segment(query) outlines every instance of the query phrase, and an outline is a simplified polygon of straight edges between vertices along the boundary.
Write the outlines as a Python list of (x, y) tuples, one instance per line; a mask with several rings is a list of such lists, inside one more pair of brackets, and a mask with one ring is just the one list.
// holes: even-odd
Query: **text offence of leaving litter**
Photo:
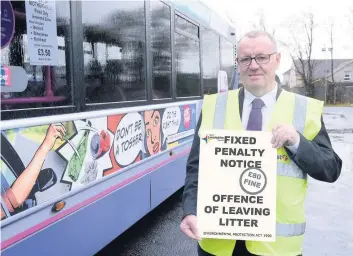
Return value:
[[(213, 202), (227, 202), (231, 204), (226, 206), (210, 205), (205, 206), (204, 211), (207, 214), (213, 214), (219, 211), (223, 214), (230, 215), (235, 215), (254, 216), (261, 215), (266, 216), (270, 215), (270, 208), (255, 207), (259, 204), (263, 204), (263, 196), (251, 196), (229, 195), (223, 195), (215, 194), (211, 197)], [(221, 217), (223, 218), (219, 218), (219, 226), (235, 226), (254, 227), (258, 227), (258, 220), (249, 218), (225, 218)], [(240, 204), (238, 203), (244, 204), (242, 203), (256, 205), (252, 207), (236, 206), (231, 205), (233, 204)]]

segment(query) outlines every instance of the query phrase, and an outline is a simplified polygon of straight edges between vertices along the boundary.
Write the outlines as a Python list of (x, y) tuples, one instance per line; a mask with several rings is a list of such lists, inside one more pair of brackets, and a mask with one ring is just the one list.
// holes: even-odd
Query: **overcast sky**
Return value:
[[(261, 8), (264, 12), (267, 25), (271, 30), (276, 28), (276, 33), (277, 39), (285, 41), (288, 39), (288, 30), (280, 25), (290, 16), (300, 14), (304, 11), (312, 11), (318, 24), (318, 28), (314, 37), (314, 54), (316, 58), (330, 58), (329, 54), (321, 52), (324, 45), (330, 47), (329, 33), (327, 31), (327, 21), (331, 16), (335, 21), (334, 34), (334, 58), (340, 58), (344, 59), (353, 58), (353, 24), (349, 25), (348, 20), (348, 15), (351, 15), (348, 9), (353, 7), (353, 0), (336, 0), (327, 2), (315, 0), (295, 0), (291, 1), (275, 0), (265, 0), (267, 1), (255, 0), (246, 1), (242, 0), (201, 0), (213, 8), (222, 15), (228, 14), (237, 25), (237, 33), (239, 37), (244, 33), (252, 28), (252, 22), (258, 22), (259, 18), (255, 15)], [(351, 18), (353, 23), (353, 16)]]

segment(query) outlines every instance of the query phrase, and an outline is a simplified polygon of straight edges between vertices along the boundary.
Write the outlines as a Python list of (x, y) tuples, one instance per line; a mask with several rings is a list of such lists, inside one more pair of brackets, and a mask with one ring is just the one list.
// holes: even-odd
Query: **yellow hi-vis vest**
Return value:
[[(252, 254), (266, 256), (295, 256), (302, 254), (302, 248), (306, 223), (305, 219), (304, 202), (306, 197), (307, 181), (307, 175), (301, 171), (298, 167), (288, 156), (284, 147), (277, 149), (277, 177), (276, 210), (276, 242), (246, 241), (246, 247)], [(317, 135), (321, 128), (321, 116), (323, 109), (323, 102), (282, 90), (282, 91), (276, 102), (272, 116), (266, 127), (266, 131), (271, 131), (274, 124), (292, 124), (296, 129), (300, 133), (308, 140), (312, 140)], [(238, 96), (239, 89), (222, 93), (210, 95), (205, 95), (202, 108), (202, 122), (200, 128), (200, 132), (205, 129), (215, 129), (244, 130), (240, 117)], [(205, 251), (217, 256), (231, 256), (236, 243), (236, 240), (216, 239), (209, 239), (203, 238), (199, 243), (200, 247)]]

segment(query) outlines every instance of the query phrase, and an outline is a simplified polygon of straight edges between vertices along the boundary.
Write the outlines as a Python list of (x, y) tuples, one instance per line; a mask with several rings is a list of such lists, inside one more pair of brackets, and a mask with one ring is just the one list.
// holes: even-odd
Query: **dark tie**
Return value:
[(262, 129), (262, 114), (261, 110), (264, 105), (264, 103), (261, 99), (255, 98), (252, 103), (252, 107), (249, 118), (247, 126), (247, 130), (257, 131), (261, 131)]

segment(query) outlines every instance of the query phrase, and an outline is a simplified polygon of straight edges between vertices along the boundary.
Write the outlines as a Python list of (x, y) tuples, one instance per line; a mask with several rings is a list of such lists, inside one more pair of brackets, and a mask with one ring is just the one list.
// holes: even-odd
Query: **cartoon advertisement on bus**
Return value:
[(117, 173), (125, 167), (174, 147), (183, 142), (192, 139), (196, 125), (196, 104), (121, 114), (89, 119), (68, 121), (38, 126), (12, 129), (1, 131), (1, 219), (4, 219), (62, 195), (72, 190), (79, 188), (113, 173)]

